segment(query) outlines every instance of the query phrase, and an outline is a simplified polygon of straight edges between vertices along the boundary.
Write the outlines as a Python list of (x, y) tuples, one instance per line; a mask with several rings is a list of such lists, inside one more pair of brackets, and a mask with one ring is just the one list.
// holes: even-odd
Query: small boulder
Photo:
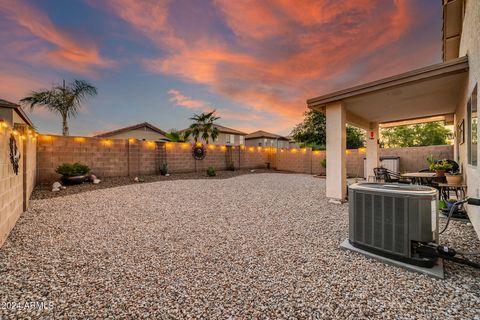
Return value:
[(134, 180), (134, 182), (138, 182), (141, 180), (137, 177), (135, 177)]
[(92, 181), (94, 185), (95, 184), (98, 184), (102, 181), (100, 179), (96, 178)]
[(57, 192), (61, 190), (61, 189), (65, 189), (66, 188), (62, 186), (61, 183), (57, 182), (54, 182), (52, 186), (52, 192)]

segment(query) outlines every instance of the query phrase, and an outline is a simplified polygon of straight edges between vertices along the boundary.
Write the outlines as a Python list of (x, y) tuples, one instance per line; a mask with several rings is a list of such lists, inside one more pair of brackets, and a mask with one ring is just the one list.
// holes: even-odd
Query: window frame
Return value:
[[(476, 167), (478, 166), (478, 84), (476, 84), (468, 100), (467, 105), (467, 153), (467, 162), (469, 166)], [(473, 130), (473, 123), (475, 123), (477, 127)], [(476, 137), (473, 137), (475, 133)]]

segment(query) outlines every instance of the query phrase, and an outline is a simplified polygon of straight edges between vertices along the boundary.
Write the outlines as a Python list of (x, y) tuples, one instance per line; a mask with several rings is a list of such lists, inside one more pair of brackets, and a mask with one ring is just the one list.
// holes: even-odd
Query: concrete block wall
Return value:
[(266, 148), (250, 150), (236, 146), (230, 146), (208, 145), (205, 160), (195, 160), (192, 155), (193, 143), (163, 143), (151, 141), (142, 141), (134, 139), (109, 139), (78, 137), (70, 137), (43, 135), (38, 138), (38, 182), (50, 182), (60, 179), (59, 175), (55, 173), (55, 169), (63, 163), (71, 163), (78, 162), (88, 165), (94, 173), (101, 177), (124, 176), (132, 176), (158, 174), (163, 163), (167, 163), (169, 172), (194, 172), (206, 171), (209, 166), (213, 166), (217, 170), (225, 170), (227, 166), (227, 154), (229, 154), (236, 168), (265, 168), (267, 161), (275, 161), (275, 155), (268, 152)]
[(96, 175), (103, 176), (121, 176), (128, 172), (129, 168), (129, 160), (131, 160), (130, 166), (137, 170), (139, 169), (138, 163), (141, 159), (135, 158), (129, 159), (128, 154), (128, 148), (134, 149), (138, 148), (138, 144), (128, 145), (129, 141), (121, 139), (107, 139), (76, 137), (71, 137), (43, 135), (38, 137), (38, 161), (37, 163), (38, 181), (42, 182), (58, 180), (59, 175), (55, 173), (55, 169), (62, 163), (70, 163), (79, 162), (89, 166)]
[[(312, 174), (325, 174), (325, 169), (321, 167), (321, 162), (326, 156), (326, 151), (313, 151), (309, 148), (303, 149), (283, 149), (237, 146), (223, 146), (210, 144), (206, 146), (207, 152), (204, 160), (195, 160), (192, 156), (193, 143), (165, 143), (127, 139), (106, 139), (79, 137), (47, 136), (40, 136), (38, 140), (38, 180), (44, 182), (50, 182), (59, 178), (55, 171), (57, 166), (66, 162), (78, 162), (88, 165), (93, 171), (101, 177), (158, 174), (162, 163), (167, 163), (169, 172), (196, 172), (206, 171), (209, 166), (213, 166), (217, 170), (225, 170), (227, 166), (227, 159), (231, 159), (236, 168), (265, 168), (269, 162), (271, 168), (276, 170)], [(453, 145), (437, 146), (406, 148), (380, 149), (380, 156), (400, 156), (400, 172), (417, 171), (427, 167), (426, 159), (431, 153), (434, 157), (453, 159)], [(346, 163), (348, 176), (355, 177), (363, 177), (365, 149), (346, 150)]]
[(27, 137), (24, 141), (18, 134), (16, 137), (17, 145), (21, 154), (20, 165), (18, 175), (14, 173), (12, 164), (10, 160), (10, 149), (9, 144), (10, 134), (10, 130), (5, 128), (0, 128), (0, 246), (3, 244), (21, 214), (28, 205), (30, 195), (35, 185), (36, 167), (36, 143), (31, 137)]
[[(412, 147), (410, 148), (390, 148), (380, 149), (380, 156), (400, 156), (400, 172), (415, 172), (427, 168), (428, 166), (426, 159), (429, 155), (433, 155), (436, 159), (453, 159), (453, 145), (442, 145), (440, 146)], [(277, 150), (277, 161), (276, 170), (315, 174), (325, 174), (325, 169), (321, 167), (321, 160), (326, 157), (326, 151), (313, 151), (309, 148), (305, 149), (281, 149)], [(351, 177), (363, 177), (364, 167), (365, 149), (351, 149), (346, 151), (346, 157), (347, 175)]]
[(411, 147), (409, 148), (385, 148), (380, 149), (380, 156), (400, 156), (400, 172), (414, 172), (423, 169), (428, 169), (428, 165), (426, 158), (430, 155), (437, 159), (450, 159), (454, 160), (454, 150), (453, 145), (441, 145), (439, 146)]

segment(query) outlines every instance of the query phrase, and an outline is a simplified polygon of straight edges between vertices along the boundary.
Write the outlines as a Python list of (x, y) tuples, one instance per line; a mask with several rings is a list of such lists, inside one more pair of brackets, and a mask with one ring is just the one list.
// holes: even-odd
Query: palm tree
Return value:
[(200, 137), (208, 144), (211, 137), (213, 143), (217, 139), (218, 135), (218, 129), (214, 126), (214, 122), (220, 118), (214, 115), (216, 110), (206, 113), (196, 114), (189, 119), (195, 121), (190, 126), (188, 131), (193, 137), (196, 143)]
[(74, 80), (72, 83), (66, 86), (64, 80), (62, 86), (60, 85), (55, 86), (50, 90), (36, 91), (32, 91), (30, 95), (19, 101), (29, 106), (31, 110), (38, 106), (42, 106), (53, 112), (60, 114), (62, 118), (62, 132), (64, 136), (69, 136), (68, 119), (72, 117), (76, 117), (79, 111), (82, 102), (85, 102), (88, 96), (93, 96), (97, 94), (97, 90), (94, 86), (83, 80)]
[(173, 129), (168, 133), (167, 132), (166, 137), (172, 142), (187, 142), (190, 135), (190, 131), (188, 130), (181, 132), (178, 131), (174, 129)]

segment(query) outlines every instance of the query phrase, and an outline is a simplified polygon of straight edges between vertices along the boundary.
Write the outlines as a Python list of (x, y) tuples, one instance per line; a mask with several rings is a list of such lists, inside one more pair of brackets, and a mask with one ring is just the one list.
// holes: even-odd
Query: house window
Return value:
[(477, 100), (477, 87), (476, 85), (468, 102), (467, 108), (468, 142), (468, 150), (467, 154), (468, 158), (468, 162), (470, 165), (477, 166), (478, 159), (477, 161), (478, 154), (477, 150), (478, 142), (478, 132), (477, 128), (478, 124), (478, 120), (477, 107), (478, 109)]
[(245, 137), (243, 136), (239, 136), (239, 143), (240, 145), (244, 145), (245, 143)]
[(226, 137), (226, 143), (229, 144), (234, 144), (235, 135), (231, 134), (227, 134)]

